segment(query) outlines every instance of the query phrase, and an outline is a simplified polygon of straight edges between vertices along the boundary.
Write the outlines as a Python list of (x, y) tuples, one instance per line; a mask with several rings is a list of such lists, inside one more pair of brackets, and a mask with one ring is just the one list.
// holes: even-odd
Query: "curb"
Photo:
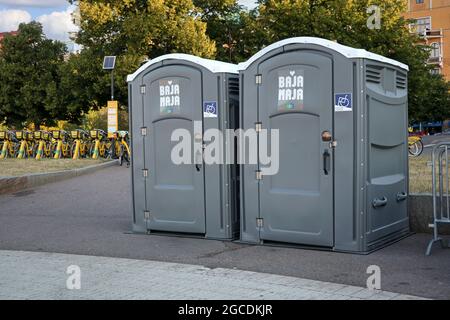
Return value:
[(12, 177), (0, 177), (0, 195), (3, 194), (13, 193), (16, 192), (50, 183), (56, 182), (91, 173), (101, 169), (109, 167), (118, 164), (118, 160), (113, 160), (107, 162), (82, 168), (75, 169), (71, 170), (46, 173), (41, 173), (22, 176)]

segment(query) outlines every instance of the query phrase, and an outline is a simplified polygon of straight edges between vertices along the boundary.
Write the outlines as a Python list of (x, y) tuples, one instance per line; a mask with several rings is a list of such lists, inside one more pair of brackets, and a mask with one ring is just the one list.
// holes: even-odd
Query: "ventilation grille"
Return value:
[(239, 95), (239, 82), (238, 78), (229, 78), (228, 82), (229, 88), (229, 95)]
[(370, 65), (367, 65), (366, 68), (366, 81), (370, 83), (381, 84), (382, 76), (382, 67)]
[(398, 72), (397, 73), (396, 85), (398, 89), (402, 89), (405, 90), (407, 86), (407, 78), (405, 74)]

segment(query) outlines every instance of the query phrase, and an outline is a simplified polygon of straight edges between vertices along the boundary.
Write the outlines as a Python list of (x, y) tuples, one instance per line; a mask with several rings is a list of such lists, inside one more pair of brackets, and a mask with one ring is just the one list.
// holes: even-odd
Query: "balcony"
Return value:
[(418, 35), (423, 39), (430, 39), (443, 38), (443, 29), (435, 29), (433, 30), (428, 26), (423, 25), (419, 26), (411, 24), (410, 27), (410, 32)]
[(428, 30), (427, 28), (426, 32), (424, 32), (422, 36), (425, 38), (429, 39), (438, 38), (442, 38), (443, 36), (443, 31), (442, 29), (434, 30)]
[(436, 64), (441, 65), (443, 61), (443, 57), (441, 56), (433, 56), (428, 59), (428, 64)]

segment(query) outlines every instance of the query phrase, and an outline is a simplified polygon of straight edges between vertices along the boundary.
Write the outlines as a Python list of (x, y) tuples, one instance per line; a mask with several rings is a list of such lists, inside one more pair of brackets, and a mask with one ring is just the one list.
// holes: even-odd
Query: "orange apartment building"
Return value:
[(406, 18), (415, 20), (415, 23), (411, 24), (411, 31), (420, 34), (424, 43), (431, 46), (432, 49), (428, 63), (434, 66), (433, 72), (443, 74), (449, 82), (450, 80), (450, 0), (408, 0), (408, 11), (405, 15)]

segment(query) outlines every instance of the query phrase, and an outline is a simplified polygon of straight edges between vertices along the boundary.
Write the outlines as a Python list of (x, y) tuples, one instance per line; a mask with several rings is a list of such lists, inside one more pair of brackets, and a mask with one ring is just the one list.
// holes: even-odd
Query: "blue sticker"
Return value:
[(338, 112), (352, 111), (352, 94), (350, 93), (342, 93), (340, 94), (336, 94), (335, 97), (335, 111)]
[(204, 118), (217, 118), (218, 114), (217, 102), (215, 101), (212, 101), (208, 102), (204, 102), (203, 107)]

